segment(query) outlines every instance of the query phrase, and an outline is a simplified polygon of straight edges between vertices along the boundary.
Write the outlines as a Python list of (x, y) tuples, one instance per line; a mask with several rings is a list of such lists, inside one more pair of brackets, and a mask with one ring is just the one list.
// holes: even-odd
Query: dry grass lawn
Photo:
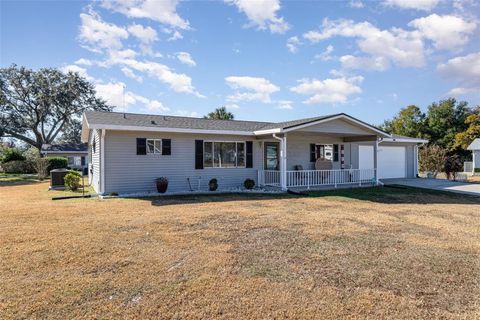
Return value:
[(418, 319), (480, 319), (480, 200), (461, 195), (428, 192), (424, 190), (377, 188), (318, 193), (309, 197), (224, 196), (166, 199), (81, 199), (50, 201), (52, 194), (46, 191), (47, 183), (31, 182), (17, 185), (0, 184), (0, 319), (72, 319), (223, 318), (227, 319), (282, 318), (337, 319), (341, 318)]

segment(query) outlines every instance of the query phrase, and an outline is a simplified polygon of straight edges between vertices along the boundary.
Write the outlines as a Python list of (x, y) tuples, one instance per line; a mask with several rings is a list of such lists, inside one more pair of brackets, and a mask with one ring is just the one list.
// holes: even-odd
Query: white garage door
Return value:
[(380, 179), (385, 178), (406, 178), (406, 148), (398, 146), (379, 146), (378, 153), (378, 175)]

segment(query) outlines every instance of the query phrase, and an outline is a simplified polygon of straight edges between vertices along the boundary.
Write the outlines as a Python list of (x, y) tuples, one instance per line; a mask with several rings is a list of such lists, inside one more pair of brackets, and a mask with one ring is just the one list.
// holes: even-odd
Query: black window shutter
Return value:
[(85, 166), (85, 156), (82, 156), (81, 159), (81, 166)]
[(246, 168), (253, 168), (253, 142), (251, 141), (246, 141)]
[(162, 139), (162, 155), (171, 155), (171, 139)]
[(195, 140), (195, 169), (203, 169), (203, 140)]
[(137, 144), (137, 148), (136, 153), (138, 155), (146, 155), (146, 150), (147, 152), (146, 145), (146, 138), (137, 138), (136, 140)]
[(333, 147), (333, 160), (334, 162), (338, 162), (339, 160), (339, 146), (338, 144), (334, 144)]
[(310, 162), (315, 162), (316, 160), (316, 145), (314, 144), (310, 144)]

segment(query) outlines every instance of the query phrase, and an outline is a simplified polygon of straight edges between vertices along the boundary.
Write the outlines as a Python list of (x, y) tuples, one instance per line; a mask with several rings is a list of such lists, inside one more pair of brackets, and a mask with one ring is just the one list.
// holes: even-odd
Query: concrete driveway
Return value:
[(467, 194), (476, 196), (480, 196), (480, 184), (466, 183), (462, 182), (458, 182), (440, 179), (414, 178), (416, 179), (382, 179), (381, 181), (386, 185), (402, 185), (412, 187), (422, 188), (445, 191)]

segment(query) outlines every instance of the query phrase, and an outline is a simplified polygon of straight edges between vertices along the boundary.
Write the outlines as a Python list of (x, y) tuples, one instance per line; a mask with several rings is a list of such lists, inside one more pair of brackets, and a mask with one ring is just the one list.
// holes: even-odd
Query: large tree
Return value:
[(388, 132), (411, 137), (415, 137), (419, 138), (424, 136), (424, 127), (425, 117), (424, 113), (420, 109), (420, 108), (414, 105), (411, 105), (401, 109), (398, 115), (391, 120), (384, 121), (382, 128)]
[(232, 120), (235, 118), (234, 117), (233, 113), (227, 111), (226, 107), (224, 105), (223, 107), (217, 108), (212, 112), (208, 113), (204, 118), (208, 119), (227, 120)]
[(66, 74), (51, 68), (44, 68), (37, 71), (14, 65), (8, 68), (0, 68), (0, 135), (7, 135), (25, 142), (41, 150), (42, 144), (51, 144), (62, 130), (73, 121), (80, 118), (83, 112), (87, 110), (94, 110), (111, 111), (111, 107), (106, 105), (104, 101), (95, 95), (94, 85), (78, 74), (70, 72)]
[(458, 133), (455, 136), (455, 142), (452, 149), (457, 150), (466, 150), (468, 146), (472, 143), (473, 139), (480, 138), (480, 106), (478, 106), (473, 110), (472, 110), (471, 114), (466, 117), (465, 124), (468, 126), (466, 130)]
[(63, 129), (60, 137), (59, 140), (60, 143), (77, 143), (77, 144), (81, 143), (81, 134), (82, 124), (80, 120), (74, 119), (65, 125), (64, 129)]
[(458, 102), (453, 98), (448, 98), (450, 99), (443, 100), (438, 103), (432, 103), (428, 108), (426, 116), (426, 123), (427, 137), (430, 141), (430, 143), (434, 143), (442, 147), (451, 150), (455, 141), (455, 135), (466, 130), (468, 126), (465, 122), (466, 118), (471, 112), (466, 102)]

